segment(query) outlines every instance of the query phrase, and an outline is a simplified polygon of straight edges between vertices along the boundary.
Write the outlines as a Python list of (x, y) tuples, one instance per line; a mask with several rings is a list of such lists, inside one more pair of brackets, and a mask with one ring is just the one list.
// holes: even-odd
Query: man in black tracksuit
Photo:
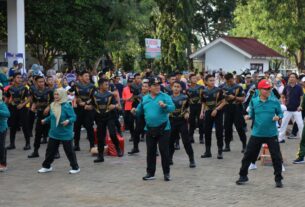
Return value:
[(233, 124), (234, 124), (239, 135), (240, 139), (242, 143), (242, 153), (245, 151), (246, 145), (247, 140), (245, 131), (243, 127), (245, 122), (243, 115), (243, 107), (242, 103), (244, 102), (245, 96), (242, 87), (234, 82), (234, 79), (233, 74), (229, 73), (225, 75), (225, 77), (226, 83), (222, 86), (223, 94), (227, 103), (227, 104), (224, 109), (224, 114), (225, 118), (224, 122), (225, 134), (225, 145), (226, 145), (223, 151), (226, 152), (230, 151), (230, 143), (233, 139)]
[[(139, 147), (138, 147), (140, 140), (140, 135), (145, 132), (144, 131), (145, 125), (146, 125), (144, 115), (140, 115), (139, 117), (136, 117), (136, 126), (134, 134), (133, 143), (133, 147), (131, 151), (127, 153), (130, 155), (137, 153), (139, 153)], [(142, 88), (141, 95), (140, 93), (137, 97), (138, 104), (139, 103), (141, 102), (143, 97), (149, 92), (149, 87), (148, 82), (143, 82), (142, 84)], [(134, 105), (133, 103), (133, 107), (138, 105), (139, 104)]]
[(205, 145), (206, 149), (205, 153), (200, 158), (207, 158), (212, 157), (211, 150), (211, 146), (212, 132), (213, 126), (215, 123), (216, 132), (216, 136), (218, 149), (218, 153), (217, 158), (219, 159), (223, 159), (222, 151), (223, 149), (223, 112), (222, 108), (224, 107), (225, 103), (223, 98), (223, 94), (221, 89), (215, 86), (215, 77), (212, 75), (207, 75), (205, 79), (206, 87), (203, 91), (202, 107), (201, 112), (201, 118), (205, 117)]
[(170, 117), (171, 131), (169, 146), (170, 156), (170, 163), (172, 166), (173, 162), (173, 157), (175, 150), (175, 144), (176, 140), (179, 136), (180, 133), (181, 135), (183, 144), (186, 152), (189, 158), (190, 164), (190, 168), (195, 168), (196, 166), (194, 158), (194, 154), (192, 146), (190, 140), (188, 136), (188, 123), (187, 121), (189, 117), (189, 113), (188, 108), (189, 110), (188, 98), (185, 94), (181, 94), (182, 87), (180, 83), (181, 82), (175, 82), (173, 85), (173, 95), (171, 96), (172, 100), (175, 105), (176, 108), (174, 112), (170, 113)]
[(68, 91), (71, 92), (75, 92), (76, 103), (77, 105), (75, 109), (75, 111), (77, 118), (76, 122), (74, 124), (74, 139), (75, 145), (74, 150), (76, 151), (80, 151), (80, 146), (79, 146), (81, 126), (83, 125), (86, 129), (87, 133), (87, 137), (89, 141), (90, 145), (90, 149), (94, 147), (94, 132), (93, 128), (94, 116), (94, 112), (93, 107), (91, 101), (92, 101), (92, 97), (96, 89), (93, 83), (90, 82), (90, 75), (88, 71), (82, 71), (79, 76), (79, 82), (76, 82), (74, 86)]
[(202, 94), (204, 87), (200, 85), (197, 84), (197, 79), (195, 74), (191, 74), (190, 76), (190, 80), (191, 84), (186, 93), (189, 99), (190, 106), (189, 127), (189, 136), (191, 140), (191, 142), (194, 142), (194, 131), (196, 128), (196, 123), (199, 129), (199, 135), (200, 135), (199, 139), (201, 144), (205, 143), (204, 142), (203, 138), (204, 130), (204, 124), (203, 119), (200, 119), (201, 104)]
[(50, 128), (49, 124), (45, 124), (43, 125), (41, 124), (41, 120), (45, 119), (49, 114), (51, 101), (52, 103), (53, 101), (53, 91), (47, 87), (45, 85), (45, 81), (43, 77), (41, 76), (36, 76), (35, 79), (37, 86), (35, 86), (31, 87), (30, 94), (31, 94), (32, 110), (37, 112), (37, 120), (35, 130), (34, 151), (33, 153), (28, 156), (28, 158), (32, 158), (39, 157), (39, 155), (38, 151), (40, 147), (40, 143), (42, 136), (44, 140), (46, 140), (48, 136), (49, 126)]
[(27, 102), (28, 104), (29, 98), (28, 100), (29, 92), (28, 88), (23, 85), (22, 81), (22, 77), (20, 73), (15, 73), (13, 77), (13, 85), (11, 86), (10, 87), (6, 93), (6, 95), (9, 111), (10, 109), (11, 117), (9, 118), (10, 134), (10, 144), (7, 148), (8, 150), (15, 149), (15, 138), (18, 127), (20, 123), (21, 122), (23, 134), (26, 142), (25, 145), (24, 150), (29, 150), (31, 149), (30, 144), (30, 137), (27, 117), (28, 113), (28, 109), (26, 107)]
[(108, 92), (109, 86), (109, 80), (101, 78), (98, 83), (99, 85), (99, 90), (95, 92), (92, 98), (92, 102), (94, 106), (97, 113), (95, 115), (95, 120), (97, 127), (98, 150), (98, 157), (94, 161), (95, 163), (104, 162), (104, 149), (107, 130), (108, 129), (110, 137), (117, 151), (118, 156), (122, 158), (123, 154), (119, 145), (119, 141), (116, 135), (115, 124), (115, 111), (113, 111), (121, 106), (117, 102), (113, 94), (109, 90)]

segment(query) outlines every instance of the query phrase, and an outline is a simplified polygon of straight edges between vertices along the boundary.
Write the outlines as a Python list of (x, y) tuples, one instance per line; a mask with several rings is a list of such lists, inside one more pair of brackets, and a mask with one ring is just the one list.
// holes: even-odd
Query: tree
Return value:
[(305, 44), (305, 1), (299, 0), (288, 0), (284, 1), (278, 0), (249, 0), (249, 1), (241, 3), (237, 6), (234, 19), (235, 27), (232, 31), (232, 34), (242, 36), (246, 36), (255, 37), (274, 49), (283, 51), (283, 47), (290, 57), (293, 57), (299, 70), (304, 70), (305, 68), (304, 64)]
[(155, 0), (158, 6), (158, 10), (156, 10), (154, 16), (156, 24), (156, 36), (162, 40), (162, 58), (160, 63), (163, 71), (173, 71), (177, 69), (181, 70), (187, 68), (187, 54), (190, 54), (191, 43), (194, 42), (194, 37), (192, 33), (192, 29), (195, 0), (179, 0), (175, 1), (159, 0)]
[(232, 28), (233, 24), (232, 22), (233, 18), (233, 13), (235, 9), (236, 5), (236, 0), (229, 0), (225, 1), (221, 0), (197, 0), (196, 3), (196, 13), (194, 19), (194, 29), (197, 34), (202, 38), (204, 45), (206, 45), (221, 36), (225, 34)]

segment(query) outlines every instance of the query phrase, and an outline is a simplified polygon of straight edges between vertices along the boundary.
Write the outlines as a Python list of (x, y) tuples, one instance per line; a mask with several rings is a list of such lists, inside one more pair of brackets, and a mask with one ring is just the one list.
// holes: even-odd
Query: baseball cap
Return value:
[(151, 85), (160, 84), (162, 83), (161, 79), (158, 77), (152, 77), (149, 79), (149, 83), (150, 87)]
[(258, 89), (270, 89), (272, 86), (269, 80), (264, 79), (262, 80), (258, 83)]
[(16, 60), (14, 60), (13, 63), (13, 65), (18, 65), (18, 61)]

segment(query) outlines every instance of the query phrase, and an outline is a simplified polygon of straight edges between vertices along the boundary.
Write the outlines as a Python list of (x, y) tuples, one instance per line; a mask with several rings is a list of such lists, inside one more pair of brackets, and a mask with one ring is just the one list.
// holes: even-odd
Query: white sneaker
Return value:
[(249, 167), (249, 170), (256, 170), (257, 168), (256, 164), (254, 163), (255, 164), (251, 163)]
[(45, 173), (50, 172), (54, 169), (51, 167), (49, 168), (42, 168), (38, 170), (38, 173)]
[(285, 168), (283, 164), (282, 165), (282, 172), (285, 172)]
[(76, 174), (80, 172), (80, 168), (79, 168), (76, 170), (71, 169), (69, 172), (69, 174)]

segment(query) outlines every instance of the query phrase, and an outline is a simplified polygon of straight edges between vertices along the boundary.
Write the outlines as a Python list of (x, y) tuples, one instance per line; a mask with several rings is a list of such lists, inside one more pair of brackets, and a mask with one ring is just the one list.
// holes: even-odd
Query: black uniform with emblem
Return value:
[[(118, 109), (114, 109), (115, 113), (115, 118), (114, 120), (115, 124), (116, 130), (122, 137), (121, 124), (119, 120), (119, 115), (120, 113)], [(115, 93), (113, 92), (117, 92), (119, 96), (119, 93), (117, 87), (116, 88), (115, 84), (111, 83), (109, 83), (109, 88), (110, 92)]]
[(184, 117), (186, 113), (189, 113), (189, 101), (187, 96), (183, 94), (179, 94), (178, 96), (174, 96), (174, 95), (171, 96), (172, 100), (175, 105), (176, 108), (174, 112), (170, 113), (169, 118), (170, 116), (171, 131), (169, 147), (170, 147), (170, 163), (173, 163), (173, 155), (175, 151), (175, 144), (176, 140), (180, 137), (178, 136), (181, 135), (182, 141), (186, 152), (189, 158), (190, 162), (190, 167), (195, 167), (194, 154), (190, 138), (189, 140), (188, 129), (188, 123), (186, 119)]
[(82, 124), (86, 129), (87, 133), (87, 137), (89, 141), (90, 145), (90, 148), (94, 147), (94, 132), (93, 128), (94, 116), (94, 110), (85, 110), (84, 107), (79, 105), (79, 102), (85, 102), (87, 106), (88, 105), (92, 105), (91, 101), (94, 93), (96, 89), (93, 83), (85, 84), (87, 85), (80, 83), (82, 82), (78, 82), (68, 91), (71, 92), (75, 92), (76, 103), (77, 105), (75, 109), (75, 114), (76, 112), (77, 119), (74, 125), (74, 135), (75, 149), (76, 151), (80, 150), (79, 145), (81, 128)]
[(45, 119), (49, 114), (44, 114), (45, 109), (50, 106), (51, 102), (53, 102), (54, 98), (53, 94), (53, 90), (47, 87), (41, 90), (38, 88), (34, 86), (33, 85), (30, 89), (30, 94), (32, 98), (32, 103), (36, 106), (37, 120), (35, 130), (34, 149), (34, 153), (32, 154), (38, 155), (38, 151), (40, 147), (40, 143), (42, 136), (45, 141), (47, 139), (50, 126), (49, 124), (41, 124), (41, 120)]
[(212, 130), (215, 123), (216, 133), (216, 135), (218, 151), (218, 159), (222, 159), (223, 139), (223, 110), (217, 110), (217, 113), (215, 117), (212, 117), (211, 114), (222, 102), (223, 100), (223, 93), (221, 89), (217, 87), (210, 89), (207, 87), (203, 90), (203, 94), (202, 103), (204, 104), (205, 108), (205, 143), (206, 151), (202, 156), (202, 158), (211, 157), (211, 148)]
[(105, 159), (103, 158), (105, 142), (107, 130), (108, 127), (109, 134), (112, 141), (119, 155), (121, 154), (121, 150), (119, 146), (119, 141), (116, 135), (115, 125), (114, 121), (115, 117), (115, 111), (108, 108), (110, 107), (108, 106), (117, 104), (117, 101), (116, 101), (114, 96), (112, 92), (107, 91), (103, 93), (99, 92), (101, 91), (96, 91), (93, 96), (92, 98), (92, 102), (94, 106), (96, 111), (95, 116), (95, 120), (97, 127), (98, 150), (99, 154), (98, 155), (98, 159), (94, 162), (101, 162)]
[(243, 146), (243, 151), (245, 150), (246, 146), (246, 140), (247, 142), (246, 134), (244, 129), (244, 125), (245, 121), (243, 115), (243, 107), (242, 103), (235, 100), (228, 100), (228, 95), (232, 95), (236, 97), (244, 97), (244, 93), (242, 88), (240, 85), (236, 84), (230, 85), (225, 84), (222, 86), (223, 94), (224, 96), (227, 103), (227, 104), (224, 109), (224, 115), (225, 143), (225, 149), (222, 151), (230, 151), (230, 142), (232, 141), (233, 137), (233, 124), (234, 124), (238, 133)]
[(200, 138), (199, 136), (200, 142), (201, 143), (203, 143), (204, 126), (204, 122), (203, 119), (200, 119), (201, 104), (202, 94), (204, 87), (200, 85), (197, 84), (193, 87), (189, 87), (186, 93), (189, 99), (190, 108), (189, 125), (189, 136), (192, 142), (194, 142), (194, 137), (193, 137), (196, 126), (199, 128), (199, 132)]
[(29, 150), (30, 148), (30, 135), (28, 125), (28, 108), (25, 106), (20, 109), (16, 108), (20, 104), (25, 103), (29, 95), (29, 91), (27, 87), (26, 87), (22, 84), (18, 85), (14, 85), (10, 86), (6, 93), (6, 96), (8, 100), (8, 107), (12, 116), (9, 118), (10, 134), (10, 146), (7, 147), (7, 149), (14, 149), (15, 147), (15, 138), (17, 130), (21, 123), (22, 129), (26, 143), (24, 150)]

